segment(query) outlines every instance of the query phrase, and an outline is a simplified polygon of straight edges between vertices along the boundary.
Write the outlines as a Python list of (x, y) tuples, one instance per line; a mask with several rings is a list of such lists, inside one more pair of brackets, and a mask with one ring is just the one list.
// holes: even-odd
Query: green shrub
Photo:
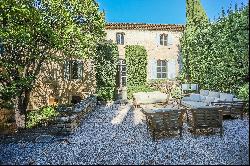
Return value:
[(170, 94), (172, 98), (180, 99), (181, 97), (182, 91), (180, 87), (178, 86), (177, 86), (171, 90)]
[(98, 88), (97, 91), (97, 99), (103, 101), (107, 101), (114, 100), (115, 98), (115, 87), (101, 87), (103, 88)]
[(44, 107), (36, 111), (32, 111), (28, 113), (27, 118), (28, 118), (27, 125), (28, 128), (32, 128), (38, 125), (39, 124), (50, 121), (54, 117), (58, 115), (58, 112), (56, 112), (56, 108), (51, 106), (47, 106), (45, 107)]
[(133, 95), (133, 93), (142, 92), (151, 92), (157, 90), (153, 88), (148, 85), (139, 85), (141, 86), (137, 85), (139, 86), (128, 86), (127, 91), (127, 93), (128, 99), (132, 99)]
[(244, 85), (239, 89), (238, 98), (248, 101), (249, 99), (249, 83), (248, 83)]

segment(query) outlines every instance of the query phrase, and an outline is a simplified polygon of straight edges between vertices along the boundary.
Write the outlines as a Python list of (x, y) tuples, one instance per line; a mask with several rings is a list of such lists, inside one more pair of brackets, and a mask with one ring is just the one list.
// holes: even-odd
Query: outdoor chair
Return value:
[(220, 131), (220, 135), (221, 137), (223, 135), (223, 131), (222, 120), (223, 119), (222, 114), (224, 107), (204, 107), (202, 108), (197, 108), (188, 110), (189, 113), (191, 113), (191, 117), (190, 114), (186, 116), (190, 116), (189, 117), (188, 123), (191, 127), (194, 134), (195, 135), (197, 134), (197, 130), (207, 129), (211, 129), (213, 130), (217, 128), (218, 129), (219, 127)]
[(217, 102), (211, 102), (212, 105), (217, 106), (223, 106), (226, 108), (223, 111), (223, 115), (227, 115), (234, 116), (240, 115), (241, 119), (243, 119), (243, 114), (245, 109), (247, 109), (248, 105), (248, 101), (221, 101)]
[(176, 131), (180, 131), (179, 132), (180, 137), (182, 137), (183, 125), (183, 118), (185, 111), (186, 110), (181, 110), (177, 109), (179, 110), (172, 110), (160, 112), (151, 112), (143, 110), (142, 111), (146, 116), (147, 129), (151, 134), (154, 140), (160, 136), (165, 135), (163, 134), (169, 135)]

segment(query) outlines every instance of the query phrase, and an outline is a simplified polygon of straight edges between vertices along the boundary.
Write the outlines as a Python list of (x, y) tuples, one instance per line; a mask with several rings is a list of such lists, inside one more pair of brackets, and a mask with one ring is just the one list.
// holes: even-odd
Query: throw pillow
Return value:
[(210, 97), (214, 97), (219, 98), (220, 96), (220, 92), (210, 91), (209, 90), (209, 95), (208, 96)]
[(208, 104), (209, 106), (211, 102), (214, 102), (215, 98), (213, 97), (208, 97), (210, 96), (206, 97), (205, 101), (204, 102)]
[(196, 101), (200, 102), (201, 101), (200, 94), (190, 94), (190, 98), (192, 101)]
[(234, 95), (226, 93), (220, 93), (220, 100), (225, 101), (233, 101), (233, 99)]
[(209, 94), (209, 90), (200, 90), (200, 95), (204, 96), (208, 96)]

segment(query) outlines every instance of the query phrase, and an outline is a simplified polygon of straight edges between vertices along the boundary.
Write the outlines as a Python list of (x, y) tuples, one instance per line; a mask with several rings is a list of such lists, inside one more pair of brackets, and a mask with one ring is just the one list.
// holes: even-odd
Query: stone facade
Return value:
[(78, 96), (82, 99), (86, 98), (91, 94), (95, 93), (96, 86), (95, 82), (94, 71), (92, 67), (92, 64), (90, 60), (78, 59), (79, 62), (82, 62), (81, 70), (82, 72), (82, 78), (74, 79), (65, 78), (65, 61), (54, 63), (56, 62), (46, 62), (43, 66), (32, 91), (29, 106), (28, 104), (28, 109), (32, 110), (37, 109), (41, 107), (46, 105), (61, 104), (67, 104), (71, 103), (72, 96)]
[[(178, 76), (181, 67), (180, 60), (180, 38), (185, 27), (181, 25), (165, 24), (135, 24), (120, 23), (116, 24), (108, 24), (106, 27), (106, 32), (107, 34), (106, 39), (112, 42), (116, 42), (116, 33), (124, 33), (124, 45), (118, 45), (119, 53), (120, 58), (125, 58), (125, 49), (126, 45), (140, 45), (144, 46), (147, 52), (148, 58), (147, 79), (149, 80), (153, 79), (157, 79), (156, 73), (157, 67), (157, 60), (167, 60), (169, 64), (168, 65), (168, 78), (173, 79)], [(168, 41), (171, 36), (171, 42), (166, 45), (160, 45), (160, 34), (164, 34), (168, 35)]]

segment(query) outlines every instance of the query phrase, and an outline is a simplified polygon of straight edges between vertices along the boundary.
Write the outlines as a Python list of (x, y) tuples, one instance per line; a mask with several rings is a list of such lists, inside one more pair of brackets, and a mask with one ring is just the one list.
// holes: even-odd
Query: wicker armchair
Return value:
[(223, 130), (222, 121), (223, 119), (222, 112), (224, 108), (225, 107), (206, 107), (202, 108), (199, 108), (191, 109), (190, 108), (189, 113), (191, 113), (191, 117), (189, 117), (189, 124), (192, 128), (194, 135), (198, 134), (196, 133), (198, 129), (210, 129), (219, 128), (220, 130), (220, 136), (224, 135), (223, 134)]
[(175, 131), (179, 131), (180, 138), (181, 136), (182, 138), (183, 124), (183, 118), (185, 111), (186, 110), (171, 110), (163, 112), (151, 112), (143, 110), (142, 111), (146, 116), (146, 118), (147, 128), (150, 132), (152, 136), (154, 141), (155, 141), (156, 137), (158, 137), (161, 135), (166, 134), (168, 135)]

